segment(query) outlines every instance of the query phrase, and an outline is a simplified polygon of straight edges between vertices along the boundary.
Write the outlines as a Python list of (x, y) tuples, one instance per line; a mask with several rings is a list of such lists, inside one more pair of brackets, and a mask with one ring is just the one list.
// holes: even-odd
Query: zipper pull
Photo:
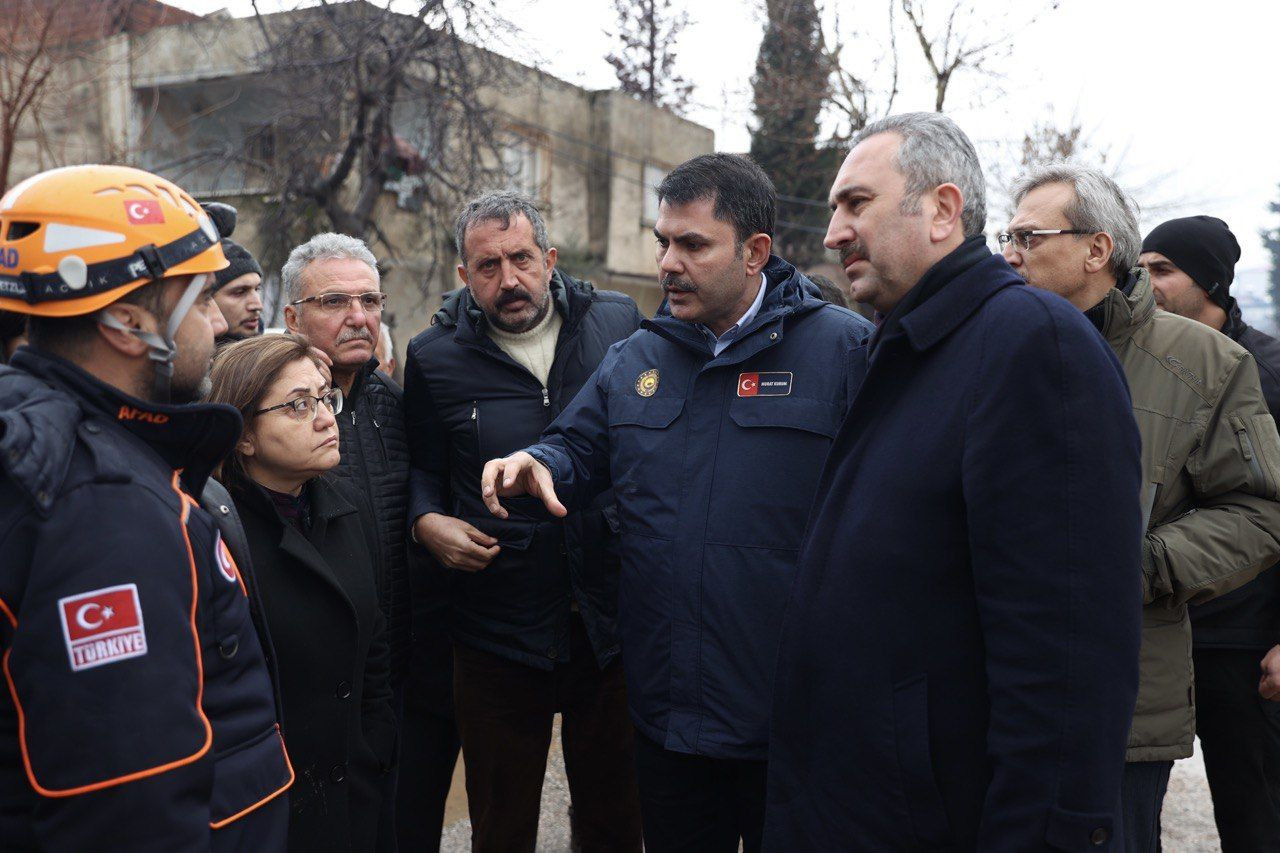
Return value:
[(380, 430), (381, 428), (380, 424), (377, 422), (376, 417), (371, 417), (372, 422), (375, 428)]
[(478, 405), (473, 405), (473, 406), (470, 418), (473, 422), (478, 420)]
[(356, 413), (353, 408), (351, 411), (351, 420), (353, 427), (356, 426), (357, 422)]
[(543, 405), (545, 408), (550, 406), (549, 394), (548, 389), (544, 387), (541, 389), (542, 393)]

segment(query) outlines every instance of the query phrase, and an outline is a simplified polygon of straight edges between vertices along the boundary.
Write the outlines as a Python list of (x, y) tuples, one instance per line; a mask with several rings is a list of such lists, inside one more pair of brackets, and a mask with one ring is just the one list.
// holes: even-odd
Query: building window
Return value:
[(508, 176), (510, 187), (536, 200), (546, 200), (548, 195), (549, 171), (549, 159), (546, 155), (545, 138), (540, 134), (521, 128), (513, 129), (507, 144), (502, 149), (503, 168)]
[(668, 170), (646, 163), (643, 167), (643, 188), (642, 223), (650, 226), (657, 223), (659, 204), (657, 194), (657, 188), (668, 174)]

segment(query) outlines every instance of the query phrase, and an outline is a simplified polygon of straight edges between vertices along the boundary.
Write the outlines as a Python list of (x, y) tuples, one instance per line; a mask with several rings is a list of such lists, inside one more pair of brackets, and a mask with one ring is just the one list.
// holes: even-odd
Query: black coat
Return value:
[[(158, 405), (134, 399), (55, 356), (23, 348), (0, 373), (0, 648), (6, 684), (0, 687), (0, 849), (8, 852), (34, 850), (226, 851), (251, 849), (274, 853), (284, 849), (290, 769), (278, 732), (269, 671), (251, 616), (251, 601), (209, 515), (194, 503), (210, 471), (235, 442), (241, 425), (237, 410), (224, 405)], [(41, 797), (34, 785), (61, 794)]]
[[(1265, 570), (1256, 578), (1244, 586), (1227, 594), (1190, 608), (1195, 648), (1264, 650), (1280, 642), (1280, 564)], [(1266, 406), (1280, 426), (1280, 341), (1246, 324), (1238, 304), (1232, 298), (1227, 323), (1221, 331), (1245, 348), (1255, 358)]]
[(382, 576), (378, 580), (390, 654), (390, 671), (393, 684), (400, 684), (405, 674), (410, 653), (411, 619), (407, 513), (409, 456), (406, 438), (402, 390), (395, 382), (375, 370), (378, 362), (373, 358), (357, 375), (344, 402), (344, 411), (337, 416), (340, 436), (341, 461), (331, 474), (348, 482), (368, 497), (375, 514), (376, 531), (382, 555)]
[(258, 588), (276, 656), (284, 721), (283, 730), (297, 779), (291, 792), (290, 851), (374, 851), (385, 775), (395, 761), (396, 731), (388, 672), (388, 654), (377, 586), (376, 537), (372, 514), (364, 497), (339, 480), (322, 477), (310, 481), (311, 523), (305, 535), (283, 519), (266, 493), (250, 483), (233, 486), (232, 493), (245, 528)]
[(1118, 807), (1127, 736), (1137, 695), (1141, 602), (1140, 442), (1123, 373), (1111, 349), (1083, 315), (1060, 297), (1027, 286), (998, 254), (973, 246), (936, 264), (946, 285), (884, 332), (868, 362), (853, 365), (859, 385), (821, 476), (782, 629), (770, 737), (766, 850), (960, 850), (1005, 851), (1121, 849)]
[(484, 506), (478, 489), (483, 464), (533, 443), (592, 376), (609, 346), (635, 332), (642, 319), (632, 299), (621, 294), (597, 290), (556, 270), (551, 281), (552, 297), (563, 319), (547, 387), (505, 353), (485, 333), (487, 322), (466, 289), (451, 294), (429, 328), (411, 340), (405, 366), (405, 397), (413, 464), (411, 517), (433, 512), (460, 518), (499, 540), (502, 552), (481, 572), (452, 572), (450, 629), (455, 640), (528, 665), (548, 670), (567, 658), (571, 600), (577, 603), (599, 665), (605, 666), (618, 652), (617, 615), (619, 569), (612, 492), (605, 493), (591, 507), (562, 521), (550, 519), (528, 498), (512, 500), (509, 520), (495, 519)]

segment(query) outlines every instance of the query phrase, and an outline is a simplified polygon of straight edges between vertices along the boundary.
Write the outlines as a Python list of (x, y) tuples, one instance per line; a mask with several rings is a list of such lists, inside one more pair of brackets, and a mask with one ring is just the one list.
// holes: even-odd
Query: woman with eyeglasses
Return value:
[(244, 417), (243, 435), (217, 475), (232, 495), (244, 525), (252, 568), (277, 660), (285, 742), (297, 776), (291, 794), (290, 851), (374, 851), (377, 845), (382, 791), (397, 748), (382, 611), (379, 606), (376, 525), (366, 497), (325, 473), (340, 462), (336, 417), (343, 399), (300, 334), (253, 337), (224, 348), (214, 361), (210, 401), (234, 405)]

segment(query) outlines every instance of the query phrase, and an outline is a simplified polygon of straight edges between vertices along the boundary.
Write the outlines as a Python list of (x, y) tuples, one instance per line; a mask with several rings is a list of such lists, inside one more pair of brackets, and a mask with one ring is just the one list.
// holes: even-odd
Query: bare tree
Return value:
[(394, 183), (404, 205), (425, 215), (427, 230), (437, 229), (458, 200), (484, 184), (503, 179), (496, 110), (484, 99), (507, 83), (511, 67), (497, 55), (469, 44), (500, 42), (509, 31), (489, 0), (422, 0), (412, 12), (368, 2), (321, 3), (320, 7), (279, 15), (255, 15), (265, 47), (257, 63), (263, 70), (259, 92), (274, 103), (273, 114), (246, 138), (244, 148), (229, 155), (261, 174), (274, 191), (265, 226), (267, 262), (278, 262), (304, 230), (313, 230), (319, 218), (334, 230), (380, 243), (393, 258), (399, 249), (379, 225), (378, 202)]
[(614, 67), (621, 89), (650, 103), (668, 108), (680, 114), (687, 107), (694, 85), (673, 72), (676, 57), (675, 44), (689, 20), (687, 13), (673, 11), (671, 0), (613, 0), (617, 21), (616, 37), (620, 44), (619, 49), (607, 55), (605, 60)]
[(7, 0), (2, 6), (6, 23), (0, 27), (0, 195), (8, 189), (15, 150), (21, 127), (39, 114), (43, 99), (48, 93), (51, 79), (60, 60), (55, 41), (55, 23), (61, 3), (37, 3), (30, 0)]
[(1020, 14), (1015, 6), (1010, 14), (996, 16), (999, 26), (992, 28), (990, 14), (978, 14), (975, 0), (951, 0), (942, 7), (934, 0), (929, 5), (930, 11), (945, 8), (940, 18), (926, 15), (924, 2), (916, 0), (898, 0), (908, 28), (914, 36), (933, 78), (935, 93), (935, 111), (942, 112), (955, 75), (965, 69), (974, 74), (999, 79), (999, 63), (1010, 56), (1017, 36), (1038, 19), (1042, 12), (1056, 10), (1060, 0), (1052, 0), (1043, 6), (1032, 3)]

